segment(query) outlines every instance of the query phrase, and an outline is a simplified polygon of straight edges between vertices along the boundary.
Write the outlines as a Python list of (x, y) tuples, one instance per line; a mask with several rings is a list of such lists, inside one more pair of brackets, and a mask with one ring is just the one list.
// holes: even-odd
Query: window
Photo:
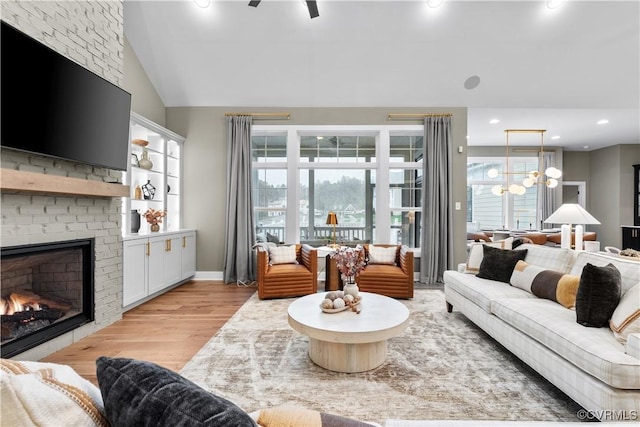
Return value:
[(284, 233), (286, 220), (287, 204), (287, 188), (286, 183), (287, 171), (275, 169), (258, 169), (253, 171), (253, 197), (256, 227), (256, 233), (268, 233), (277, 237), (280, 242), (284, 242)]
[(422, 186), (423, 127), (418, 125), (390, 126), (285, 126), (253, 125), (252, 145), (255, 195), (256, 228), (278, 235), (281, 240), (288, 242), (311, 241), (317, 245), (324, 244), (332, 237), (333, 227), (325, 224), (329, 210), (337, 213), (339, 223), (336, 229), (336, 241), (343, 242), (401, 243), (414, 247), (419, 246)]
[[(538, 169), (538, 159), (534, 157), (513, 158), (509, 157), (509, 173), (506, 175), (506, 158), (469, 158), (467, 165), (467, 216), (468, 230), (473, 231), (483, 229), (536, 229), (538, 222), (538, 189), (535, 185), (527, 189), (526, 193), (521, 196), (506, 193), (501, 196), (497, 196), (490, 191), (496, 185), (506, 186), (515, 182), (519, 182), (526, 177), (529, 171)], [(492, 169), (497, 169), (499, 173), (496, 178), (491, 178), (488, 172)]]

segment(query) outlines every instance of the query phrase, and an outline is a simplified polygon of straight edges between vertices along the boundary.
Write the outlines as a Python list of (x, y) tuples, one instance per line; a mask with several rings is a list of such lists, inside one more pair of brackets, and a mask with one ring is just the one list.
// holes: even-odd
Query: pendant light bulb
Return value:
[(492, 168), (487, 172), (487, 176), (492, 179), (497, 177), (499, 174), (498, 170), (496, 168)]
[(550, 167), (546, 169), (545, 173), (548, 177), (556, 179), (560, 178), (562, 175), (562, 171), (554, 167)]
[(496, 185), (492, 187), (491, 191), (493, 195), (499, 196), (503, 195), (504, 191), (501, 185)]

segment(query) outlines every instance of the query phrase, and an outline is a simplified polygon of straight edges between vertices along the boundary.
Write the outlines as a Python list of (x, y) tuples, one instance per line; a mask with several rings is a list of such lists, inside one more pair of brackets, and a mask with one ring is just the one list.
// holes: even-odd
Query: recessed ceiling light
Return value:
[(564, 0), (548, 0), (547, 3), (547, 8), (551, 9), (555, 9), (559, 7), (563, 4)]
[(560, 139), (560, 136), (556, 135), (554, 136), (552, 136), (551, 139), (554, 140)]
[(432, 8), (436, 8), (440, 6), (444, 3), (444, 0), (427, 0), (427, 5)]
[(488, 122), (491, 124), (496, 124), (500, 122), (500, 120), (498, 119), (493, 119)]
[(598, 121), (597, 124), (600, 125), (608, 124), (609, 122), (609, 120), (607, 119), (602, 119)]
[(589, 145), (586, 145), (582, 148), (587, 149), (589, 148)]

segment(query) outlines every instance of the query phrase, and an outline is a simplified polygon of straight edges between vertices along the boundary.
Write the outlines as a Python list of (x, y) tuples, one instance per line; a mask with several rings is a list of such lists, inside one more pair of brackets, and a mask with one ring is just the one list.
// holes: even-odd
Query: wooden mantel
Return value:
[(1, 192), (20, 193), (22, 192), (67, 195), (79, 195), (97, 197), (130, 197), (130, 186), (117, 183), (110, 183), (53, 175), (22, 171), (2, 168), (0, 171), (0, 188)]

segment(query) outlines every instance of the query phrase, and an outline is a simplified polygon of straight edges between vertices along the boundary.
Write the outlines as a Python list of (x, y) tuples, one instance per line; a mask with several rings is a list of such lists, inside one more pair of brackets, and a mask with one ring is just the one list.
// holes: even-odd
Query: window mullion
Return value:
[(287, 133), (287, 185), (288, 189), (287, 194), (287, 202), (285, 232), (285, 242), (291, 244), (299, 242), (300, 238), (299, 231), (299, 226), (300, 222), (299, 213), (300, 187), (299, 182), (300, 152), (300, 138), (297, 131), (293, 129), (289, 129)]
[(375, 243), (386, 243), (390, 242), (390, 232), (391, 222), (389, 192), (390, 191), (389, 180), (390, 133), (388, 129), (382, 129), (377, 139), (378, 146), (376, 150), (377, 156), (376, 191), (376, 207), (375, 224), (376, 234)]

